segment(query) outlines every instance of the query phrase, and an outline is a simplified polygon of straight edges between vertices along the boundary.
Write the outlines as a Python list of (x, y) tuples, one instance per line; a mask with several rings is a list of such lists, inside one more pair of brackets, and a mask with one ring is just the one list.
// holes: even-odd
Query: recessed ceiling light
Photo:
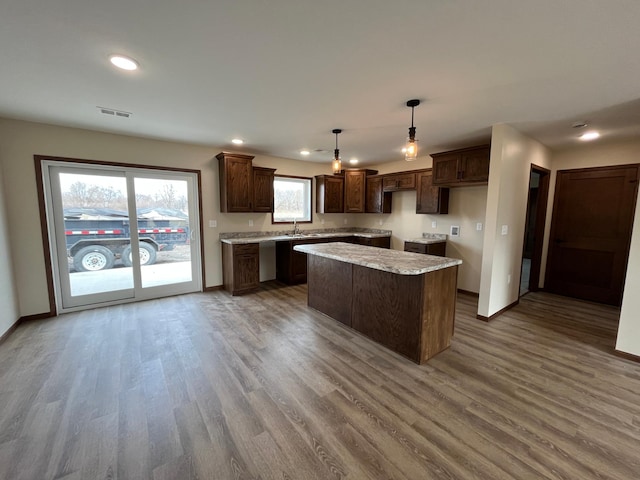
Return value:
[(356, 158), (351, 158), (349, 161), (350, 164), (356, 164), (358, 163), (358, 159)]
[(240, 145), (244, 143), (243, 139), (235, 138), (233, 140), (232, 138), (232, 143), (238, 145)]
[(593, 140), (599, 138), (600, 134), (598, 132), (594, 131), (590, 132), (587, 132), (580, 136), (580, 140), (587, 141)]
[(112, 64), (117, 67), (124, 70), (132, 71), (138, 69), (138, 63), (132, 58), (121, 55), (111, 55), (109, 59)]
[(310, 154), (310, 151), (306, 149), (304, 149), (300, 151), (300, 154), (306, 156)]

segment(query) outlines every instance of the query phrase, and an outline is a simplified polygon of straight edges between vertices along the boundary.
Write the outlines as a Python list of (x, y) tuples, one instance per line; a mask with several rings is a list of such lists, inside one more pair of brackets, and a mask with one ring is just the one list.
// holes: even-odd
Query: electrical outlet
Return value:
[(483, 223), (478, 222), (476, 225), (476, 230), (478, 231), (482, 231), (483, 229)]
[(431, 227), (433, 228), (437, 228), (437, 221), (432, 221), (431, 223)]
[(507, 235), (508, 233), (508, 225), (502, 225), (501, 230), (501, 235)]
[(325, 222), (324, 218), (323, 220), (322, 218), (320, 223), (321, 223), (323, 226)]
[(344, 224), (347, 224), (348, 220), (345, 218), (343, 221)]
[(381, 218), (379, 221), (379, 225), (382, 226), (383, 225), (383, 221)]
[(248, 224), (250, 227), (254, 226), (254, 224), (253, 220), (249, 220), (248, 223)]
[(209, 223), (209, 227), (212, 228), (216, 228), (217, 226), (217, 221), (215, 220), (210, 220)]

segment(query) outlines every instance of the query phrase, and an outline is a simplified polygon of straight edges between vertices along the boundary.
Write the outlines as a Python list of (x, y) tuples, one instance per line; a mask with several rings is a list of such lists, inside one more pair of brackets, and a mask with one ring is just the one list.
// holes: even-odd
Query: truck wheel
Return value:
[(99, 245), (91, 245), (81, 249), (74, 255), (73, 260), (74, 267), (77, 272), (94, 271), (106, 270), (112, 268), (115, 260), (114, 254), (106, 247)]
[[(155, 263), (157, 256), (156, 251), (154, 247), (145, 242), (141, 242), (139, 245), (140, 257), (140, 266), (151, 265)], [(131, 245), (128, 245), (123, 251), (121, 256), (122, 262), (126, 267), (131, 267), (132, 265)]]

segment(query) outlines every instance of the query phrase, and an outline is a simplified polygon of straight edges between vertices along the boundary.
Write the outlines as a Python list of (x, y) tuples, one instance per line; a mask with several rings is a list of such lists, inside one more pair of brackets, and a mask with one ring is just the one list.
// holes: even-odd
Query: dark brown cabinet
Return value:
[(303, 283), (307, 283), (307, 254), (295, 251), (293, 247), (297, 245), (336, 242), (340, 242), (353, 243), (384, 248), (390, 248), (390, 237), (385, 237), (371, 238), (351, 236), (346, 236), (342, 237), (314, 238), (304, 238), (292, 240), (276, 241), (276, 279), (289, 285)]
[(315, 177), (316, 181), (316, 213), (344, 213), (344, 177), (337, 175), (322, 175)]
[(229, 213), (236, 212), (249, 212), (253, 211), (253, 185), (252, 156), (222, 152), (216, 156), (219, 162), (220, 198), (220, 211)]
[(416, 213), (421, 214), (448, 214), (449, 193), (449, 189), (433, 186), (432, 181), (432, 170), (426, 170), (416, 173), (417, 184), (416, 207)]
[(365, 210), (366, 213), (391, 213), (392, 205), (392, 196), (391, 192), (383, 192), (383, 175), (375, 175), (366, 177), (366, 187)]
[(223, 283), (225, 290), (229, 291), (232, 295), (237, 295), (255, 290), (259, 287), (259, 243), (241, 244), (232, 244), (222, 243), (222, 249), (223, 271)]
[(404, 251), (425, 254), (437, 256), (446, 256), (446, 240), (441, 242), (427, 244), (416, 242), (404, 242)]
[(408, 171), (406, 172), (402, 172), (391, 174), (383, 175), (383, 192), (390, 192), (404, 190), (416, 190), (416, 176), (415, 171)]
[(220, 211), (224, 213), (245, 212), (273, 212), (273, 182), (275, 169), (252, 166), (253, 156), (224, 152), (222, 152), (216, 156), (219, 162), (220, 204)]
[(371, 238), (365, 237), (354, 237), (357, 244), (381, 248), (385, 248), (390, 249), (390, 237), (375, 237)]
[(346, 170), (344, 173), (344, 193), (345, 213), (365, 213), (366, 184), (366, 170)]
[(442, 186), (455, 186), (487, 184), (488, 183), (490, 155), (490, 145), (481, 146), (440, 153), (432, 155), (433, 161), (433, 185)]
[(273, 212), (273, 201), (274, 193), (273, 186), (275, 171), (275, 169), (260, 167), (253, 167), (253, 212)]

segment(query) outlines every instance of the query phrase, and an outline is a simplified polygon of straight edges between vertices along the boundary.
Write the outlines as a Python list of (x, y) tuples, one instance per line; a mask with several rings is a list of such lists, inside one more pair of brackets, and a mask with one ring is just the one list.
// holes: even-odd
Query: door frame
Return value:
[[(41, 155), (34, 155), (34, 159), (42, 243), (49, 303), (49, 312), (43, 313), (44, 316), (56, 316), (58, 312), (54, 282), (53, 260), (50, 248), (56, 240), (50, 237), (46, 213), (46, 195), (44, 185), (44, 170), (43, 166), (45, 161), (63, 162), (71, 164), (80, 164), (131, 169), (136, 168), (151, 171), (155, 170), (169, 172), (195, 174), (196, 192), (198, 201), (196, 206), (197, 218), (199, 223), (198, 234), (199, 239), (201, 268), (199, 268), (201, 275), (201, 289), (205, 290), (206, 280), (204, 265), (203, 218), (202, 209), (202, 187), (200, 170), (159, 166), (119, 162), (111, 162), (95, 160)], [(112, 302), (116, 304), (129, 302), (125, 301)], [(143, 299), (132, 299), (131, 301), (139, 301)]]
[[(534, 243), (533, 252), (531, 260), (531, 268), (529, 278), (529, 292), (539, 291), (540, 276), (542, 261), (542, 257), (544, 242), (544, 235), (548, 203), (550, 177), (551, 171), (543, 167), (531, 163), (529, 179), (532, 173), (539, 173), (540, 179), (535, 222), (534, 227)], [(522, 275), (522, 261), (526, 247), (527, 233), (526, 223), (528, 219), (531, 207), (527, 199), (527, 208), (525, 220), (525, 228), (522, 251), (520, 275), (519, 282)], [(527, 189), (530, 190), (530, 181)]]

